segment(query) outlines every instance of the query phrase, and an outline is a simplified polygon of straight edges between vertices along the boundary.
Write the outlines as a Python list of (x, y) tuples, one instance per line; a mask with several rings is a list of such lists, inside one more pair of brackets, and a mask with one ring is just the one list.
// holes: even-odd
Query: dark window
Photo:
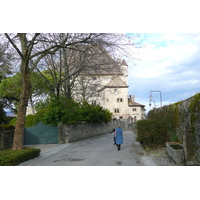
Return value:
[(119, 113), (119, 109), (117, 108), (115, 108), (114, 111), (115, 113)]
[(117, 98), (117, 102), (123, 102), (123, 99), (121, 98)]

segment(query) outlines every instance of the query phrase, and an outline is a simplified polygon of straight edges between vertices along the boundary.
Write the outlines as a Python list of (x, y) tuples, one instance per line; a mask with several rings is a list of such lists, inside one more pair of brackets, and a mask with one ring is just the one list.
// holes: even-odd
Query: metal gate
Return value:
[(24, 136), (24, 145), (41, 144), (51, 144), (58, 143), (58, 126), (52, 126), (46, 125), (40, 122), (36, 125), (32, 127), (28, 128), (25, 129)]

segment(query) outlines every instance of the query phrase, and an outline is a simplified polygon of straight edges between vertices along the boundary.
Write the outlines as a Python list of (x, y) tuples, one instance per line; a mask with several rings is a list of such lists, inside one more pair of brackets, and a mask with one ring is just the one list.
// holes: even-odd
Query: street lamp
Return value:
[[(159, 92), (160, 94), (160, 104), (162, 108), (162, 98), (161, 91), (157, 90), (152, 90), (154, 91), (150, 91), (150, 98), (149, 96), (151, 102), (153, 98), (151, 93), (154, 92)], [(154, 104), (155, 106), (155, 102), (154, 100)]]
[(149, 105), (151, 108), (151, 101), (153, 101), (154, 103), (154, 107), (155, 109), (155, 101), (154, 100), (150, 98)]

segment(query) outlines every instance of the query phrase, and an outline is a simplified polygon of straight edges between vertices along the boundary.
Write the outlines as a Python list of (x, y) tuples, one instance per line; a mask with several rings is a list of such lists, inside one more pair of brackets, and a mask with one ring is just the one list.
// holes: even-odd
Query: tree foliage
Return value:
[[(2, 80), (2, 81), (0, 84), (0, 100), (1, 98), (4, 105), (4, 107), (6, 107), (13, 110), (16, 114), (17, 112), (17, 110), (18, 104), (22, 90), (22, 78), (21, 73), (18, 72), (13, 76), (8, 77)], [(36, 97), (46, 93), (46, 86), (44, 80), (42, 79), (41, 78), (40, 74), (36, 72), (32, 72), (31, 75), (32, 88), (31, 89), (31, 95), (29, 99), (32, 100), (33, 97), (37, 98)]]
[(3, 105), (0, 100), (0, 124), (2, 124), (6, 123), (7, 119), (6, 121), (6, 114), (3, 108)]
[[(76, 102), (72, 99), (67, 99), (67, 98), (63, 96), (59, 97), (59, 98), (56, 96), (54, 97), (46, 100), (46, 102), (39, 102), (37, 108), (37, 113), (34, 115), (30, 115), (26, 116), (26, 122), (25, 127), (30, 127), (35, 125), (40, 122), (51, 125), (56, 126), (61, 122), (65, 124), (70, 124), (82, 122), (94, 123), (99, 122), (107, 122), (111, 121), (112, 117), (112, 113), (108, 110), (107, 109), (103, 109), (101, 106), (97, 105), (96, 106), (88, 104), (87, 102), (80, 103)], [(10, 122), (13, 126), (16, 122), (16, 119), (14, 119)]]
[(13, 59), (13, 57), (11, 53), (7, 52), (7, 46), (5, 42), (3, 42), (2, 44), (1, 42), (0, 49), (0, 83), (1, 81), (1, 80), (7, 76), (9, 74), (11, 74), (11, 62)]

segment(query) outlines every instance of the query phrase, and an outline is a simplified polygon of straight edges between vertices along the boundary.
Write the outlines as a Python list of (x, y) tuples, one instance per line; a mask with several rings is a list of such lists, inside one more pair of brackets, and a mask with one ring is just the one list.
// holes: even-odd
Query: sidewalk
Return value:
[(181, 166), (183, 165), (179, 165), (174, 162), (171, 158), (169, 158), (166, 152), (166, 148), (164, 147), (154, 150), (145, 150), (148, 156), (153, 159), (153, 160), (157, 166)]

